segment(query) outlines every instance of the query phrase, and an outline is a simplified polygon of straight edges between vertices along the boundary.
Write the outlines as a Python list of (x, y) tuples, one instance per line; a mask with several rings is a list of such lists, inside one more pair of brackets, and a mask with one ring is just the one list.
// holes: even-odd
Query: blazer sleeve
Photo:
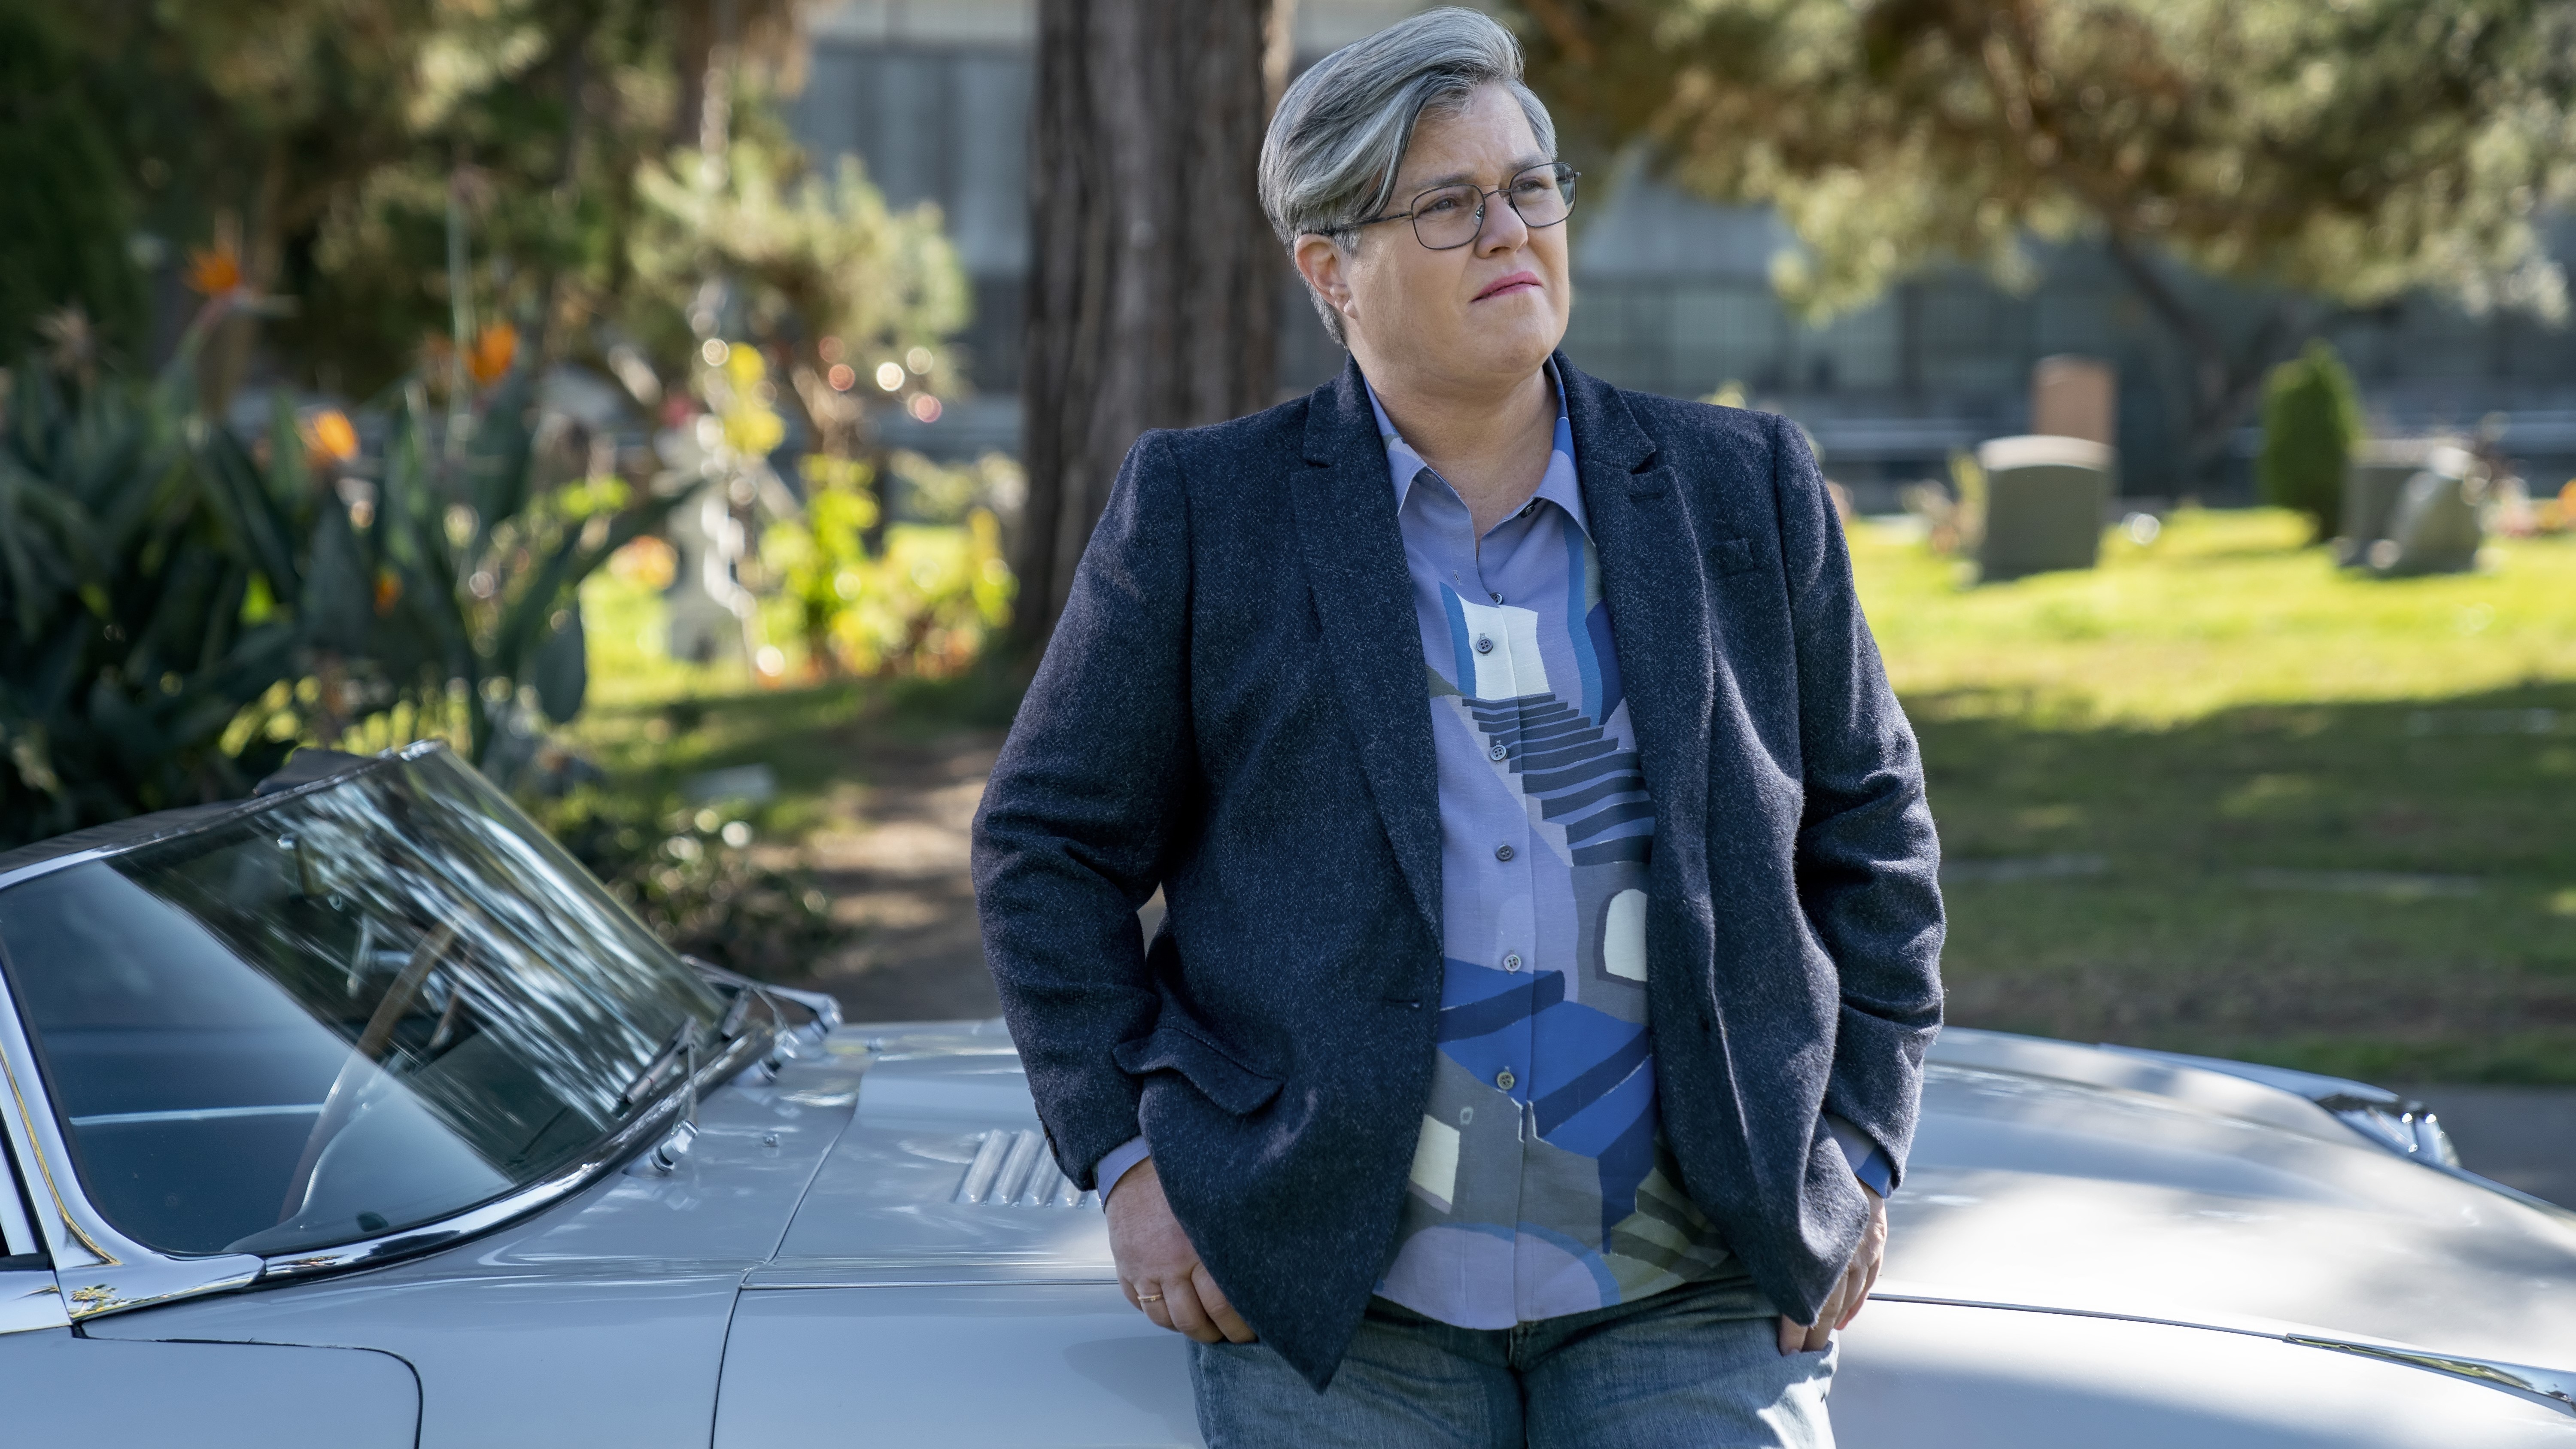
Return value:
[(987, 961), (1058, 1164), (1084, 1189), (1104, 1155), (1139, 1136), (1139, 1085), (1112, 1062), (1115, 1047), (1150, 1033), (1159, 1008), (1136, 911), (1157, 889), (1192, 771), (1187, 688), (1190, 556), (1185, 488), (1166, 435), (1148, 432), (1132, 447), (1072, 580), (1069, 598), (987, 785), (973, 829), (973, 875)]
[(1845, 534), (1809, 447), (1796, 427), (1774, 416), (1773, 478), (1787, 569), (1796, 655), (1805, 805), (1796, 846), (1795, 872), (1802, 910), (1839, 975), (1840, 1011), (1824, 1109), (1855, 1124), (1887, 1155), (1892, 1186), (1901, 1181), (1919, 1107), (1923, 1057), (1943, 1018), (1938, 966), (1945, 925), (1938, 881), (1939, 851), (1916, 740), (1894, 695), (1856, 596)]

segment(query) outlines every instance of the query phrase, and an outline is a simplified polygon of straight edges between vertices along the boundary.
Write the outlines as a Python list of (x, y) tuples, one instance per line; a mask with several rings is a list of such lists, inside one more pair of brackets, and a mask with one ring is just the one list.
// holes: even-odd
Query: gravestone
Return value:
[(2046, 571), (2092, 568), (2097, 561), (2102, 528), (2115, 488), (2116, 454), (2109, 445), (2089, 439), (2050, 435), (2028, 435), (1988, 440), (1978, 448), (1977, 460), (1986, 478), (1985, 516), (1977, 554), (1981, 580), (1998, 581)]
[(2465, 448), (2437, 439), (2387, 439), (2364, 442), (2347, 465), (2342, 512), (2343, 533), (2335, 542), (2340, 562), (2385, 576), (2472, 570), (2483, 539), (2481, 512), (2485, 481), (2484, 467)]
[(2059, 355), (2041, 359), (2032, 369), (2030, 433), (2083, 439), (2116, 447), (2117, 373), (2109, 361), (2076, 355)]

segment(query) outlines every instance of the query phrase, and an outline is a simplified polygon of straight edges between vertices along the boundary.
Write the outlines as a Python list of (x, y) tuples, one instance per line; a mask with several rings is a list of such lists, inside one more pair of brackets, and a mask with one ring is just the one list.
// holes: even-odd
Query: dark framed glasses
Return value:
[(1487, 200), (1500, 195), (1528, 228), (1539, 229), (1564, 223), (1573, 208), (1578, 171), (1553, 163), (1521, 171), (1500, 188), (1489, 191), (1465, 182), (1419, 192), (1406, 211), (1382, 214), (1353, 224), (1354, 228), (1410, 219), (1418, 242), (1427, 249), (1444, 250), (1467, 246), (1481, 233)]

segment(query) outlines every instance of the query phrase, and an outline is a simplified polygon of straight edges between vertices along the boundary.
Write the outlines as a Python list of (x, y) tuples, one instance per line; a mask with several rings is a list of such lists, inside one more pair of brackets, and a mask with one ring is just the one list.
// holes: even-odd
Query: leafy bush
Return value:
[(792, 982), (809, 977), (822, 959), (848, 943), (856, 932), (830, 915), (828, 899), (809, 871), (763, 863), (751, 848), (753, 824), (714, 809), (688, 810), (670, 798), (652, 799), (584, 787), (540, 809), (540, 816), (558, 840), (674, 948), (760, 980)]
[(2363, 435), (2360, 408), (2353, 381), (2330, 345), (2312, 340), (2301, 357), (2278, 365), (2268, 377), (2264, 417), (2264, 439), (2256, 467), (2266, 502), (2307, 515), (2320, 542), (2334, 533), (2348, 456)]
[(462, 448), (443, 448), (417, 395), (398, 413), (371, 508), (328, 509), (313, 546), (330, 592), (314, 601), (316, 638), (363, 662), (376, 685), (370, 713), (408, 706), (416, 719), (434, 718), (462, 703), (462, 745), (478, 768), (506, 786), (535, 751), (539, 715), (560, 725), (577, 715), (587, 691), (587, 653), (577, 589), (616, 549), (659, 524), (680, 498), (639, 493), (622, 479), (551, 467), (533, 422), (534, 371), (522, 367), (492, 389), (470, 440)]
[[(17, 844), (147, 811), (235, 797), (283, 760), (293, 741), (258, 738), (226, 743), (226, 731), (244, 707), (301, 676), (309, 659), (296, 620), (309, 564), (298, 544), (319, 509), (298, 468), (261, 469), (228, 433), (189, 427), (191, 379), (186, 348), (167, 374), (150, 385), (111, 376), (82, 380), (31, 362), (11, 374), (0, 433), (0, 752), (0, 845)], [(300, 460), (304, 446), (291, 416), (281, 414), (267, 445), (275, 456)]]
[[(869, 554), (866, 539), (879, 516), (879, 505), (868, 489), (870, 470), (861, 462), (817, 456), (806, 459), (807, 495), (803, 517), (774, 523), (762, 539), (763, 562), (797, 602), (810, 656), (818, 669), (868, 674), (952, 675), (972, 663), (987, 635), (1007, 620), (1015, 583), (1001, 555), (999, 524), (989, 510), (969, 506), (974, 487), (921, 460), (898, 457), (899, 473), (917, 496), (924, 493), (966, 514), (963, 526), (901, 522), (886, 529), (881, 552)], [(978, 470), (952, 470), (971, 479), (994, 476), (994, 468), (978, 464)]]
[(616, 548), (659, 522), (673, 500), (638, 496), (620, 479), (567, 477), (538, 444), (529, 371), (505, 372), (487, 395), (470, 443), (445, 447), (416, 394), (402, 410), (382, 459), (359, 459), (356, 430), (336, 411), (303, 423), (281, 402), (268, 435), (253, 449), (197, 414), (197, 345), (241, 298), (210, 301), (164, 375), (148, 384), (101, 373), (90, 363), (21, 365), (0, 409), (0, 844), (21, 842), (146, 811), (241, 796), (300, 740), (371, 746), (445, 733), (495, 780), (508, 784), (535, 754), (537, 715), (566, 722), (580, 707), (588, 673), (576, 588)]

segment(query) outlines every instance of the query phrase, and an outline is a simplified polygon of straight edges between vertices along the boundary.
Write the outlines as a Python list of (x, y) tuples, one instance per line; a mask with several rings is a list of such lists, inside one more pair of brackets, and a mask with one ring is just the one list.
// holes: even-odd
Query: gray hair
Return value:
[[(1292, 247), (1302, 234), (1322, 234), (1346, 245), (1355, 223), (1383, 211), (1392, 201), (1399, 167), (1421, 117), (1455, 115), (1481, 86), (1502, 85), (1520, 105), (1543, 152), (1553, 156), (1557, 142), (1553, 123), (1543, 103), (1524, 85), (1521, 49), (1512, 34), (1486, 15), (1454, 6), (1429, 10), (1329, 54), (1288, 86), (1269, 125), (1260, 156), (1258, 186), (1261, 205), (1283, 244)], [(1318, 295), (1312, 301), (1336, 343), (1343, 340), (1340, 316)]]

